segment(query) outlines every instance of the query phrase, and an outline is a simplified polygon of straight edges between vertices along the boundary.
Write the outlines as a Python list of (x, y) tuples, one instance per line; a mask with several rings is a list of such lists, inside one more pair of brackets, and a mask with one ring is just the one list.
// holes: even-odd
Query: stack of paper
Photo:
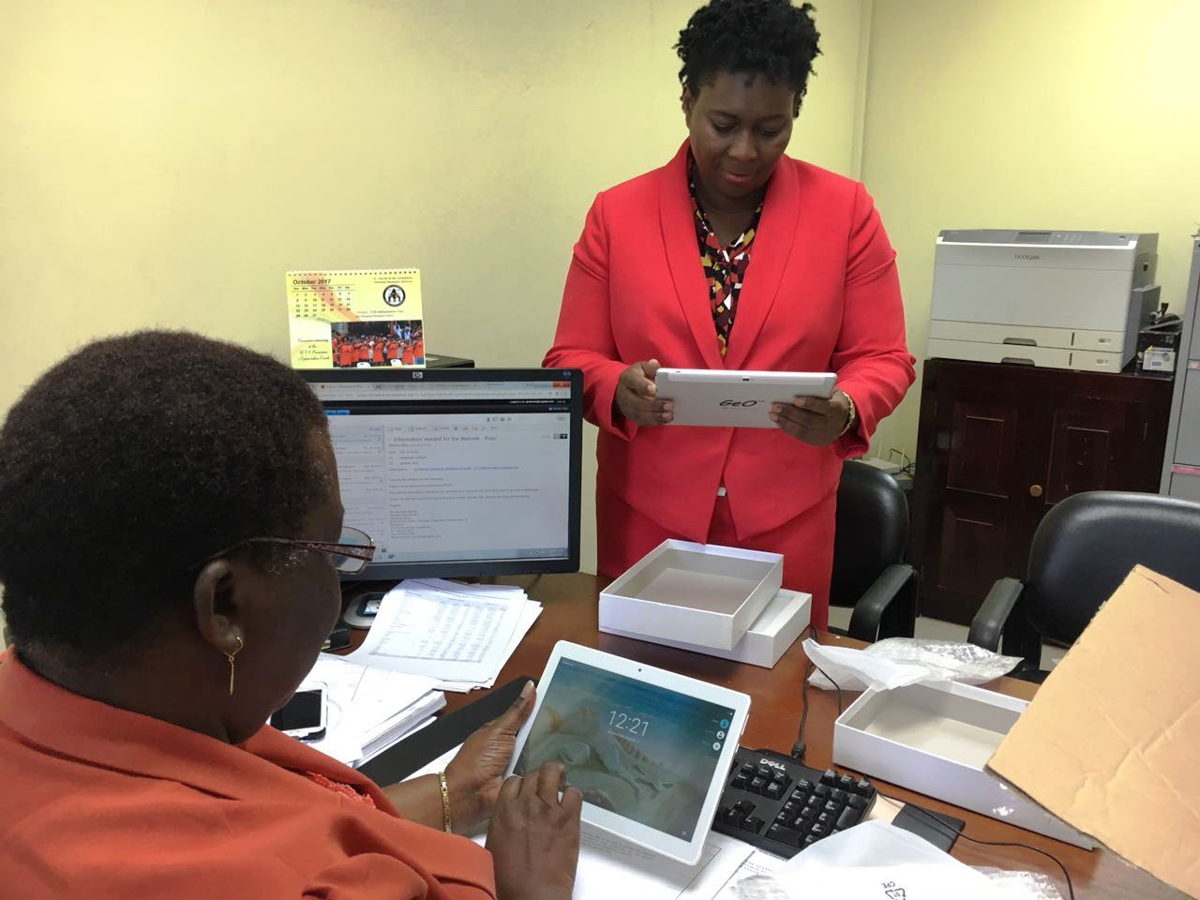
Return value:
[(408, 734), (426, 724), (447, 701), (432, 678), (354, 664), (338, 657), (322, 654), (300, 689), (320, 682), (326, 688), (328, 711), (325, 738), (311, 742), (311, 746), (351, 766), (360, 765)]
[(509, 586), (467, 585), (440, 579), (405, 580), (384, 597), (368, 636), (360, 648), (345, 659), (364, 665), (433, 678), (440, 689), (461, 692), (493, 686), (499, 672), (542, 611), (540, 603), (530, 600), (521, 588)]

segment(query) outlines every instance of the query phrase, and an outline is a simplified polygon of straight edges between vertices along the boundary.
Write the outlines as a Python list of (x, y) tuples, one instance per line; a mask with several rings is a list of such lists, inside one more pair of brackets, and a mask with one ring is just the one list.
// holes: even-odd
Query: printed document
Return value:
[(540, 613), (541, 605), (529, 600), (520, 588), (464, 585), (438, 579), (409, 580), (403, 582), (386, 595), (363, 646), (346, 658), (352, 662), (435, 678), (443, 689), (466, 691), (476, 687), (490, 686), (520, 640)]

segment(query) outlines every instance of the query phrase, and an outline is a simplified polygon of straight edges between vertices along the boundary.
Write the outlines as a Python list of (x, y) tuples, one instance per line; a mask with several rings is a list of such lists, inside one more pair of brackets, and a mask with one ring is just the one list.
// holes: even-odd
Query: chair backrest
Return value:
[[(1023, 594), (1030, 623), (1042, 636), (1073, 644), (1101, 606), (1138, 563), (1191, 588), (1200, 590), (1200, 504), (1154, 494), (1096, 491), (1071, 496), (1058, 503), (1040, 522), (1033, 539)], [(1170, 623), (1150, 623), (1164, 627)]]
[(837, 497), (835, 543), (830, 603), (842, 607), (853, 606), (886, 567), (903, 560), (909, 537), (908, 503), (904, 492), (889, 474), (863, 463), (848, 461), (844, 465)]

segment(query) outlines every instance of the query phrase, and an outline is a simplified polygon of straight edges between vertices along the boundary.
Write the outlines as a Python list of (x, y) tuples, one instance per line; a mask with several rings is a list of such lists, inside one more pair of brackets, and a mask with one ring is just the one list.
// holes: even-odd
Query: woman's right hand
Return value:
[(617, 409), (627, 420), (641, 427), (655, 426), (671, 422), (673, 418), (673, 401), (657, 399), (654, 377), (660, 366), (658, 360), (636, 362), (620, 375), (614, 398)]
[(571, 900), (579, 854), (582, 796), (576, 788), (565, 786), (565, 773), (561, 763), (548, 762), (525, 776), (510, 776), (502, 785), (492, 812), (486, 843), (487, 849), (493, 854), (498, 900)]

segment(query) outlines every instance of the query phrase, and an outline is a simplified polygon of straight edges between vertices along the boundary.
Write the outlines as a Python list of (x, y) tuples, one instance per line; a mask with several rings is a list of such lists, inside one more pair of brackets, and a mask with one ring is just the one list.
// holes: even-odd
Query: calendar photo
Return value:
[(423, 368), (425, 364), (424, 331), (419, 269), (382, 269), (287, 272), (286, 289), (288, 303), (291, 364), (293, 368), (330, 368), (389, 367)]
[(332, 324), (331, 344), (334, 368), (402, 367), (408, 368), (425, 366), (425, 355), (422, 322), (418, 320), (399, 320), (387, 322), (341, 322)]

